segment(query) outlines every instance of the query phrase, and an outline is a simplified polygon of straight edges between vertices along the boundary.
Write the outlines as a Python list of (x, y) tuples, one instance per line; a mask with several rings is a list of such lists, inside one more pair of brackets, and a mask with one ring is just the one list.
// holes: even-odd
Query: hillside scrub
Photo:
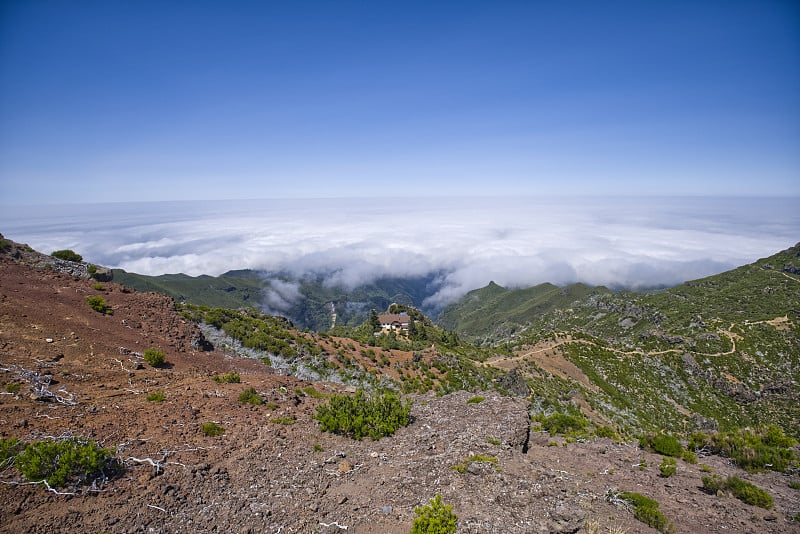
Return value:
[(628, 502), (632, 506), (635, 518), (653, 528), (664, 534), (674, 534), (675, 530), (674, 526), (659, 509), (659, 503), (655, 500), (638, 493), (632, 492), (623, 492), (618, 496), (623, 500)]
[(49, 438), (27, 444), (23, 450), (16, 455), (14, 464), (27, 480), (34, 482), (45, 481), (51, 487), (63, 487), (69, 484), (81, 484), (97, 478), (105, 477), (117, 469), (112, 450), (103, 448), (93, 441), (71, 438), (59, 441)]
[(362, 390), (358, 390), (355, 395), (332, 395), (327, 403), (317, 407), (317, 413), (313, 416), (320, 424), (321, 430), (351, 437), (356, 440), (360, 440), (367, 436), (376, 441), (383, 437), (392, 435), (396, 430), (409, 424), (411, 420), (410, 414), (411, 402), (403, 403), (397, 395), (391, 392), (376, 393), (369, 397)]
[(715, 494), (721, 491), (728, 491), (735, 497), (744, 503), (754, 505), (766, 509), (771, 509), (774, 504), (772, 496), (764, 490), (747, 481), (741, 479), (735, 476), (730, 476), (723, 481), (718, 475), (702, 477), (703, 489), (708, 493)]
[(791, 448), (797, 443), (793, 438), (784, 434), (783, 430), (773, 424), (769, 426), (755, 429), (739, 429), (727, 432), (718, 432), (710, 434), (694, 433), (691, 437), (689, 447), (698, 450), (703, 450), (733, 459), (737, 465), (750, 472), (768, 470), (783, 472), (792, 466), (797, 460), (794, 452)]
[(52, 252), (51, 256), (62, 260), (74, 262), (81, 262), (83, 259), (81, 255), (76, 253), (72, 250), (68, 249), (58, 250)]
[(103, 297), (99, 295), (89, 296), (85, 297), (85, 300), (94, 311), (107, 315), (112, 315), (113, 311), (110, 307), (106, 302)]
[(164, 365), (166, 361), (166, 354), (162, 351), (153, 347), (146, 349), (144, 355), (144, 360), (150, 365), (154, 367), (160, 367)]
[(430, 500), (429, 504), (415, 508), (414, 510), (416, 517), (413, 523), (411, 534), (451, 534), (456, 532), (458, 517), (452, 512), (453, 506), (444, 504), (441, 499), (441, 495), (437, 494), (434, 499)]

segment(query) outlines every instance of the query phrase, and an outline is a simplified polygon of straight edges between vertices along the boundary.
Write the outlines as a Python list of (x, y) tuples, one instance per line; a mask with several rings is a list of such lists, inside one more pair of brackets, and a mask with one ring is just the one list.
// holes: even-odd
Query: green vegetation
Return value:
[(411, 534), (451, 534), (455, 533), (458, 519), (456, 515), (452, 512), (453, 506), (444, 504), (441, 499), (441, 495), (437, 494), (434, 499), (431, 499), (428, 505), (417, 507), (414, 510), (416, 516), (411, 530)]
[(246, 389), (239, 395), (238, 400), (241, 404), (259, 405), (263, 404), (263, 399), (258, 395), (253, 387), (251, 387)]
[(46, 481), (51, 487), (63, 487), (69, 484), (81, 484), (110, 473), (116, 468), (112, 450), (103, 448), (93, 441), (74, 438), (59, 441), (48, 438), (44, 440), (30, 443), (20, 452), (16, 456), (14, 463), (15, 467), (30, 481)]
[(411, 402), (403, 403), (397, 395), (391, 392), (375, 393), (370, 397), (365, 394), (363, 390), (358, 390), (355, 395), (332, 395), (326, 404), (317, 406), (317, 411), (313, 418), (319, 421), (321, 430), (351, 437), (356, 440), (360, 440), (367, 436), (374, 440), (378, 440), (383, 437), (392, 435), (396, 430), (409, 424), (411, 420), (410, 416)]
[(641, 494), (633, 492), (623, 492), (618, 496), (623, 500), (627, 501), (633, 508), (634, 517), (638, 520), (642, 522), (664, 534), (674, 534), (675, 530), (674, 526), (659, 509), (659, 503), (652, 499)]
[(697, 449), (705, 449), (713, 453), (728, 457), (734, 460), (739, 466), (748, 471), (755, 471), (770, 470), (782, 472), (788, 469), (796, 460), (795, 454), (791, 448), (796, 442), (792, 437), (785, 435), (781, 429), (773, 424), (769, 426), (755, 429), (740, 429), (728, 432), (718, 432), (707, 435), (702, 433), (694, 433), (690, 440), (690, 448)]
[(498, 458), (493, 456), (477, 454), (466, 459), (463, 463), (452, 466), (451, 469), (461, 474), (466, 473), (468, 468), (469, 464), (473, 462), (477, 462), (490, 463), (494, 467), (496, 471), (500, 472), (501, 470), (498, 464)]
[(674, 457), (664, 456), (661, 463), (659, 467), (660, 471), (660, 476), (667, 478), (673, 475), (676, 471), (677, 467), (677, 463)]
[(640, 447), (646, 448), (663, 455), (673, 457), (681, 457), (684, 452), (683, 446), (677, 438), (668, 434), (659, 433), (657, 434), (650, 434), (643, 436), (640, 440)]
[(286, 416), (282, 417), (279, 417), (271, 419), (270, 422), (277, 424), (286, 425), (291, 425), (295, 423), (296, 423), (296, 418), (295, 418), (291, 416)]
[(555, 413), (549, 416), (540, 415), (534, 418), (541, 423), (543, 429), (550, 433), (551, 436), (560, 434), (563, 435), (572, 432), (582, 432), (588, 427), (588, 420), (580, 414), (573, 414)]
[(112, 315), (113, 311), (109, 305), (106, 302), (102, 296), (98, 295), (84, 297), (89, 305), (94, 311), (107, 315)]
[(0, 470), (13, 463), (17, 455), (23, 448), (23, 443), (16, 438), (0, 438)]
[(147, 395), (146, 400), (149, 402), (162, 402), (165, 398), (165, 393), (162, 391), (154, 391)]
[(772, 497), (769, 493), (747, 481), (741, 479), (735, 476), (731, 476), (723, 481), (720, 477), (714, 475), (702, 477), (703, 489), (709, 493), (716, 494), (721, 491), (727, 491), (744, 503), (753, 505), (767, 509), (771, 509), (774, 503)]
[(486, 398), (482, 396), (475, 396), (467, 400), (467, 404), (475, 404), (483, 402)]
[(239, 373), (231, 371), (223, 375), (216, 374), (213, 376), (213, 380), (218, 383), (240, 383), (241, 379)]
[(796, 490), (800, 490), (800, 482), (798, 482), (794, 481), (796, 482), (791, 482), (789, 483), (789, 487)]
[(221, 426), (214, 422), (207, 422), (202, 425), (201, 430), (204, 435), (211, 437), (215, 437), (221, 435), (225, 432), (225, 429)]
[(153, 367), (159, 367), (163, 366), (166, 362), (166, 354), (162, 350), (152, 347), (145, 350), (144, 355), (144, 359), (147, 363)]
[(93, 289), (99, 291), (100, 291), (104, 290), (104, 286), (103, 284), (98, 282), (98, 283), (93, 284)]
[(18, 394), (20, 390), (21, 387), (19, 383), (8, 383), (5, 389), (6, 392), (14, 394)]
[(300, 392), (302, 395), (306, 395), (318, 399), (326, 398), (328, 396), (323, 393), (315, 389), (313, 385), (310, 385), (301, 389)]
[(51, 252), (51, 256), (59, 259), (74, 262), (81, 262), (83, 259), (81, 255), (76, 253), (72, 250), (68, 249), (60, 250)]
[(497, 446), (501, 445), (501, 441), (495, 438), (489, 437), (487, 437), (487, 442), (493, 445)]

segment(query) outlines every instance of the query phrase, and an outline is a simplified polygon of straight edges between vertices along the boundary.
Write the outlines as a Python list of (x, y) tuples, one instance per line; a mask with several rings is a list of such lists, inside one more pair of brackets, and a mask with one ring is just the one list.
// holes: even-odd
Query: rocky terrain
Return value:
[[(26, 482), (12, 466), (0, 470), (0, 532), (308, 532), (405, 533), (411, 530), (415, 509), (439, 493), (459, 517), (458, 532), (535, 533), (614, 533), (655, 532), (612, 498), (617, 491), (636, 491), (654, 499), (678, 532), (800, 532), (800, 491), (789, 486), (800, 478), (772, 472), (748, 474), (719, 456), (701, 457), (697, 465), (679, 460), (675, 476), (659, 477), (660, 455), (641, 450), (637, 444), (602, 438), (573, 443), (530, 429), (529, 400), (501, 396), (491, 392), (458, 392), (442, 396), (411, 396), (413, 422), (387, 439), (358, 441), (322, 432), (312, 416), (323, 397), (302, 390), (310, 385), (323, 395), (344, 389), (337, 384), (304, 382), (278, 373), (258, 360), (235, 358), (209, 348), (197, 326), (177, 314), (170, 298), (153, 293), (137, 293), (110, 281), (99, 284), (79, 271), (63, 272), (59, 263), (12, 242), (0, 252), (0, 436), (28, 442), (48, 436), (85, 436), (113, 449), (124, 470), (96, 487), (65, 488), (59, 494)], [(735, 474), (770, 492), (776, 503), (770, 511), (743, 503), (729, 496), (703, 493), (700, 477), (711, 471), (722, 476)], [(156, 369), (142, 362), (141, 354), (149, 347), (161, 348), (167, 355), (168, 366)], [(266, 402), (258, 407), (236, 401), (246, 387), (253, 387)], [(84, 297), (101, 295), (114, 313), (102, 314), (91, 309)], [(201, 425), (214, 421), (226, 430), (220, 437), (204, 436)], [(238, 371), (242, 383), (217, 383), (214, 374)], [(148, 393), (164, 392), (163, 402), (147, 402)], [(8, 384), (20, 384), (17, 392), (8, 391)], [(483, 402), (467, 402), (480, 394)]]

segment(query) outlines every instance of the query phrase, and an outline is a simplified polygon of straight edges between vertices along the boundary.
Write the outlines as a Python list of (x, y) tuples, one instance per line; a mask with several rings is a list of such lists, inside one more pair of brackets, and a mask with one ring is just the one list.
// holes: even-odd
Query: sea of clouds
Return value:
[[(579, 281), (594, 285), (635, 288), (667, 286), (716, 273), (774, 253), (800, 242), (800, 198), (625, 197), (567, 198), (539, 198), (315, 199), (167, 202), (5, 207), (0, 215), (0, 232), (10, 239), (26, 243), (43, 252), (67, 248), (80, 252), (87, 261), (143, 274), (179, 273), (217, 275), (232, 269), (256, 269), (304, 274), (324, 273), (329, 284), (351, 287), (385, 276), (418, 276), (440, 272), (441, 288), (426, 304), (437, 308), (490, 281), (509, 287), (529, 286), (543, 282), (565, 284)], [(295, 299), (300, 295), (288, 287), (268, 298)]]

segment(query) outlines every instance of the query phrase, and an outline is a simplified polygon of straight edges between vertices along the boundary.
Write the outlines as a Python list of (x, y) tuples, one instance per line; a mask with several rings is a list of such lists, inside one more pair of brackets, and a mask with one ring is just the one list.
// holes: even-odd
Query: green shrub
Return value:
[(658, 510), (659, 506), (658, 502), (638, 493), (632, 492), (622, 492), (619, 497), (628, 502), (633, 507), (634, 517), (638, 520), (642, 522), (664, 534), (672, 534), (675, 532), (674, 525)]
[(715, 454), (719, 454), (733, 459), (737, 465), (750, 472), (769, 469), (775, 471), (782, 472), (789, 468), (795, 459), (795, 454), (791, 448), (795, 443), (795, 439), (785, 435), (779, 427), (772, 425), (766, 428), (752, 429), (739, 429), (729, 432), (720, 432), (709, 435), (698, 433), (693, 434), (689, 446), (694, 449), (704, 448)]
[(164, 352), (158, 349), (152, 347), (145, 350), (144, 355), (144, 360), (150, 365), (154, 367), (159, 367), (164, 365), (166, 361), (166, 356)]
[(0, 441), (0, 469), (1, 469), (14, 462), (17, 455), (23, 448), (23, 444), (16, 438), (2, 438)]
[(97, 312), (108, 315), (112, 315), (113, 311), (110, 307), (106, 302), (103, 297), (99, 295), (89, 296), (85, 297), (85, 299), (92, 309)]
[(681, 457), (684, 451), (683, 447), (677, 438), (668, 434), (659, 433), (655, 435), (649, 435), (643, 436), (640, 440), (640, 446), (650, 449), (657, 453), (667, 456), (674, 457)]
[(103, 284), (98, 282), (98, 283), (93, 284), (93, 289), (99, 291), (100, 291), (104, 290), (104, 286)]
[(690, 464), (697, 464), (698, 460), (698, 459), (695, 453), (691, 450), (686, 449), (688, 450), (684, 450), (681, 456), (684, 460), (685, 461)]
[(253, 387), (245, 389), (239, 396), (238, 401), (243, 404), (259, 405), (263, 404), (263, 399), (258, 395)]
[(318, 391), (311, 385), (309, 385), (301, 390), (303, 394), (310, 396), (310, 397), (318, 399), (324, 398), (327, 396), (323, 393)]
[(482, 396), (475, 396), (467, 400), (467, 404), (475, 404), (483, 402), (486, 398)]
[(790, 482), (789, 485), (789, 487), (796, 490), (800, 490), (800, 482)]
[(619, 436), (616, 433), (611, 427), (607, 426), (598, 426), (595, 430), (595, 436), (602, 438), (608, 438), (618, 440)]
[(97, 266), (93, 265), (94, 264), (89, 264), (87, 268), (87, 271), (90, 276), (90, 277), (94, 278), (97, 273)]
[(501, 441), (495, 438), (489, 437), (487, 437), (487, 442), (493, 445), (497, 446), (501, 445)]
[(8, 383), (5, 389), (7, 393), (18, 394), (21, 388), (21, 387), (19, 383)]
[(584, 417), (573, 415), (559, 413), (555, 413), (548, 417), (541, 418), (541, 423), (544, 430), (548, 431), (551, 435), (562, 434), (566, 433), (570, 431), (577, 432), (583, 431), (587, 426), (588, 422)]
[(80, 262), (83, 260), (82, 256), (69, 249), (65, 249), (51, 252), (51, 256), (60, 259), (68, 261), (76, 262)]
[(62, 487), (70, 483), (81, 483), (104, 475), (104, 471), (114, 470), (115, 464), (111, 450), (100, 447), (97, 443), (74, 438), (58, 441), (49, 438), (44, 440), (28, 444), (23, 451), (16, 456), (15, 467), (30, 481), (46, 481), (51, 487)]
[(456, 527), (458, 518), (452, 511), (453, 506), (444, 504), (441, 499), (441, 495), (437, 494), (434, 499), (430, 499), (430, 504), (414, 508), (416, 517), (413, 523), (411, 534), (451, 534), (456, 532)]
[(767, 509), (771, 509), (774, 503), (771, 495), (764, 490), (747, 481), (741, 479), (735, 476), (729, 476), (727, 479), (723, 480), (717, 475), (702, 477), (703, 488), (707, 493), (715, 494), (721, 491), (727, 491), (744, 503), (753, 505)]
[(240, 374), (236, 372), (230, 372), (223, 375), (216, 374), (213, 376), (213, 380), (218, 383), (240, 383), (241, 381)]
[(319, 421), (321, 430), (351, 437), (356, 440), (360, 440), (367, 436), (374, 440), (391, 435), (399, 428), (406, 426), (410, 423), (410, 402), (403, 403), (398, 396), (391, 392), (377, 393), (370, 397), (365, 394), (363, 390), (358, 390), (355, 395), (333, 395), (326, 404), (317, 406), (314, 418)]
[(664, 456), (662, 462), (659, 467), (661, 476), (666, 478), (672, 476), (676, 471), (677, 467), (675, 458), (667, 456)]
[(146, 400), (150, 402), (161, 402), (165, 399), (165, 395), (163, 391), (156, 391), (147, 395)]
[(216, 423), (212, 422), (207, 422), (202, 425), (201, 429), (203, 433), (207, 436), (211, 437), (215, 437), (221, 435), (225, 432), (224, 428)]

